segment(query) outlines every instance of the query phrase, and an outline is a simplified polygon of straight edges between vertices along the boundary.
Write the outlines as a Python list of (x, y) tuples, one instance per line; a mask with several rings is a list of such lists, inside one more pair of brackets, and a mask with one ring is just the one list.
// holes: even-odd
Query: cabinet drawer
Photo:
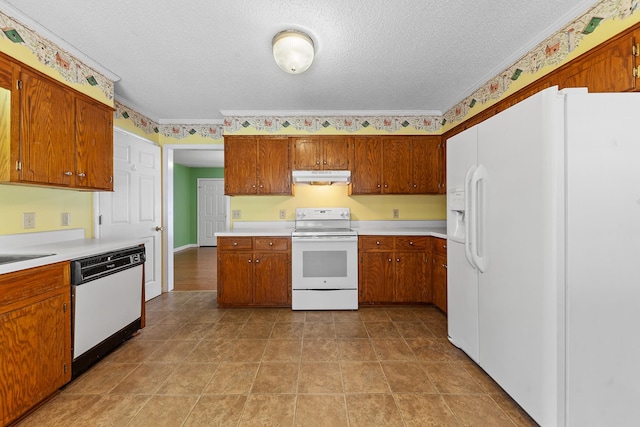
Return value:
[(366, 251), (374, 251), (378, 250), (383, 251), (389, 251), (393, 250), (393, 236), (359, 236), (359, 250)]
[(0, 312), (4, 312), (15, 308), (15, 305), (28, 299), (53, 292), (59, 293), (61, 289), (70, 293), (70, 286), (69, 273), (70, 269), (69, 262), (63, 262), (0, 275)]
[(425, 251), (427, 248), (427, 236), (396, 236), (396, 250), (408, 250)]
[(221, 251), (246, 250), (252, 250), (252, 237), (219, 237), (218, 240), (218, 250)]
[(289, 238), (285, 237), (255, 237), (254, 240), (255, 245), (254, 249), (262, 251), (266, 250), (281, 251), (285, 251), (289, 249)]
[(445, 255), (447, 254), (447, 241), (446, 239), (438, 238), (433, 238), (433, 250), (438, 253)]

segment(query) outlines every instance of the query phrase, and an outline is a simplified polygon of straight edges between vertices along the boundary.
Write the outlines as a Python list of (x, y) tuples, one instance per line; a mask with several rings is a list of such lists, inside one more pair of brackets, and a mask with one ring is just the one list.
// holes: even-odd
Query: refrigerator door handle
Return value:
[(479, 198), (479, 183), (485, 179), (485, 169), (483, 165), (479, 165), (473, 173), (470, 182), (471, 197), (470, 204), (471, 209), (470, 228), (471, 235), (470, 240), (471, 249), (470, 250), (473, 263), (479, 272), (484, 273), (487, 265), (487, 258), (479, 254), (478, 242), (480, 239), (480, 235), (483, 231), (482, 226), (479, 222), (478, 210), (482, 204)]
[(465, 216), (464, 220), (465, 236), (464, 240), (465, 254), (467, 261), (473, 268), (477, 268), (472, 257), (470, 246), (471, 238), (471, 220), (472, 222), (471, 203), (470, 199), (471, 197), (471, 178), (477, 167), (471, 166), (467, 172), (464, 183), (465, 198), (464, 199)]

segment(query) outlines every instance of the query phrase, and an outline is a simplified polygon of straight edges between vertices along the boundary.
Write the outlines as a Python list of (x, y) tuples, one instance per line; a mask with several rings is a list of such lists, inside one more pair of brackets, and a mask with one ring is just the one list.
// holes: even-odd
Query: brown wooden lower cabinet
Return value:
[(219, 305), (224, 307), (237, 306), (291, 306), (291, 246), (289, 237), (218, 237), (217, 286), (217, 300)]
[(433, 302), (439, 308), (446, 313), (447, 311), (447, 264), (446, 239), (434, 238), (433, 241), (432, 270)]
[(0, 424), (5, 425), (16, 419), (40, 402), (50, 396), (71, 379), (71, 336), (69, 262), (64, 262), (0, 275)]
[(359, 236), (359, 303), (365, 304), (388, 303), (420, 303), (431, 302), (431, 294), (430, 267), (428, 253), (430, 238), (425, 236)]

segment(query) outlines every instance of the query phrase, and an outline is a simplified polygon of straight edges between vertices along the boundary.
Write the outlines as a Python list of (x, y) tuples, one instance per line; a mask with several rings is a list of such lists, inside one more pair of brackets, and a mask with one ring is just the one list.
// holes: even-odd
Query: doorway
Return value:
[[(163, 205), (164, 214), (163, 225), (165, 231), (163, 235), (163, 245), (165, 249), (163, 253), (163, 292), (168, 292), (174, 289), (174, 256), (173, 252), (174, 244), (174, 210), (173, 206), (174, 192), (174, 155), (182, 150), (195, 150), (218, 151), (220, 161), (210, 165), (210, 167), (223, 167), (223, 162), (224, 144), (166, 144), (162, 147), (163, 153), (163, 186), (164, 190)], [(230, 226), (230, 207), (227, 202), (224, 209), (226, 214), (225, 226)]]

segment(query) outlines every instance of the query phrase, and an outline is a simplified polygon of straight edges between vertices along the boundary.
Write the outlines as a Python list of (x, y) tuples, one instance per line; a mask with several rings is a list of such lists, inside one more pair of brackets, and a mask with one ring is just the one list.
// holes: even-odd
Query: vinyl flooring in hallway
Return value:
[(527, 426), (535, 424), (490, 378), (446, 339), (446, 316), (434, 307), (392, 307), (362, 308), (357, 311), (293, 311), (289, 309), (221, 309), (217, 307), (214, 292), (176, 292), (163, 294), (147, 303), (147, 327), (67, 386), (55, 397), (21, 422), (19, 426), (304, 426)]

